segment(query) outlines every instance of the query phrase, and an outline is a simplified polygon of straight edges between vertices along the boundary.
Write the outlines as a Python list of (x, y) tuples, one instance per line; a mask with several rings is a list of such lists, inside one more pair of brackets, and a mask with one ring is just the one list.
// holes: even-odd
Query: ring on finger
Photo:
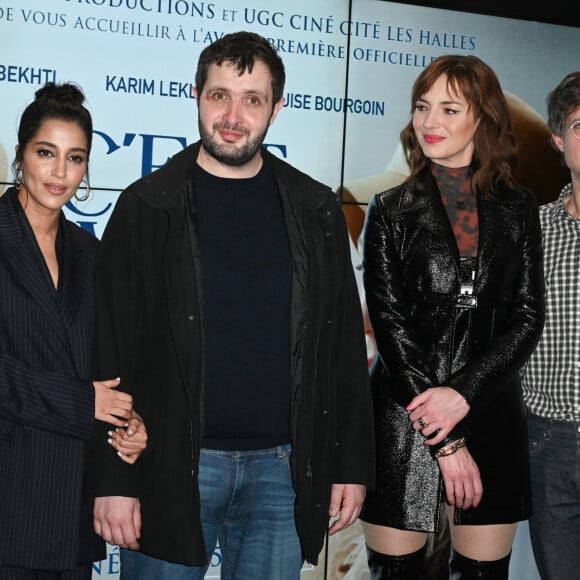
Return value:
[(419, 419), (418, 417), (418, 422), (421, 428), (425, 428), (427, 425), (421, 416)]

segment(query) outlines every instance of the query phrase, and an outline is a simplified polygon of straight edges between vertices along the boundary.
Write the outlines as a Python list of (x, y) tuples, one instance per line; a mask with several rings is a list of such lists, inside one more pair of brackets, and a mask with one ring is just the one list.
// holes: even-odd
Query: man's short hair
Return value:
[(208, 45), (200, 54), (195, 79), (195, 83), (198, 94), (202, 93), (207, 77), (210, 65), (215, 64), (219, 66), (225, 62), (234, 64), (240, 76), (247, 71), (251, 73), (257, 59), (262, 62), (269, 68), (272, 78), (271, 84), (273, 95), (273, 105), (280, 101), (283, 95), (285, 80), (285, 70), (283, 62), (276, 49), (263, 37), (256, 33), (243, 31), (228, 34)]
[(548, 125), (553, 134), (562, 135), (563, 126), (569, 114), (580, 106), (580, 71), (576, 71), (568, 74), (551, 93), (547, 96)]

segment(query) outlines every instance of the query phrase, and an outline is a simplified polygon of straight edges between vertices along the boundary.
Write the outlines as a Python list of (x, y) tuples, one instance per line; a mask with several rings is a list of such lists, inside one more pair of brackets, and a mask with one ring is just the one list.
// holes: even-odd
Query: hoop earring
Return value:
[(90, 185), (87, 177), (84, 177), (82, 181), (85, 183), (85, 194), (82, 196), (78, 196), (78, 189), (76, 194), (75, 192), (74, 198), (79, 202), (82, 202), (87, 201), (90, 195)]

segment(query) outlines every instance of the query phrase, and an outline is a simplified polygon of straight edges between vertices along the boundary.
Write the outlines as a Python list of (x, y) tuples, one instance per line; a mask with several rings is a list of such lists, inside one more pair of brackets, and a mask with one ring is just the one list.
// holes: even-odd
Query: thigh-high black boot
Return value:
[(449, 564), (450, 573), (449, 580), (477, 580), (481, 579), (496, 580), (508, 580), (509, 568), (511, 553), (502, 559), (491, 561), (482, 561), (474, 560), (464, 556), (457, 552), (452, 548)]
[(426, 546), (413, 553), (397, 556), (387, 555), (379, 553), (367, 546), (367, 554), (370, 573), (370, 580), (428, 580), (429, 578), (427, 571), (426, 558)]

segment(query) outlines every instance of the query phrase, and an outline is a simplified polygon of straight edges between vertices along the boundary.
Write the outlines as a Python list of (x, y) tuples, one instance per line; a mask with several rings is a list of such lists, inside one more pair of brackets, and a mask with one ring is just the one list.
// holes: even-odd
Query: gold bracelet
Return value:
[(435, 458), (445, 457), (454, 453), (459, 449), (466, 446), (466, 442), (464, 436), (463, 438), (458, 439), (436, 451)]

